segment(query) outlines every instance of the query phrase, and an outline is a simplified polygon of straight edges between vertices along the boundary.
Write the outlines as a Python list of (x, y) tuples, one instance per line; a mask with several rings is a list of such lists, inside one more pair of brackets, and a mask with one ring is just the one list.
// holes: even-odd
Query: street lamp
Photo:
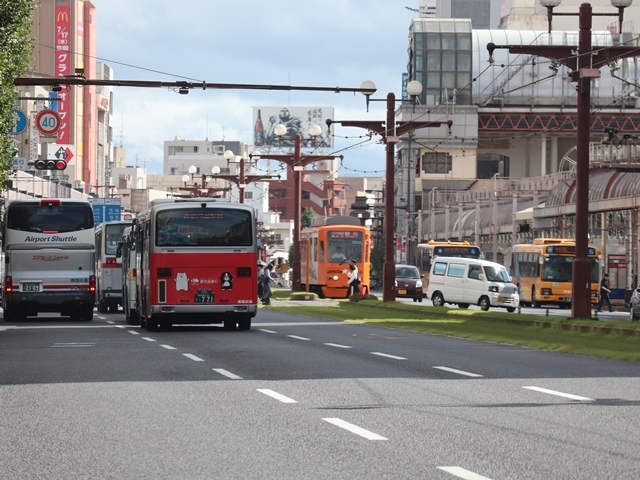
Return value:
[[(302, 156), (301, 149), (303, 139), (300, 133), (296, 133), (293, 138), (294, 142), (294, 150), (293, 154), (261, 154), (261, 158), (275, 160), (282, 162), (288, 165), (289, 171), (292, 175), (294, 182), (294, 210), (293, 214), (294, 222), (294, 235), (293, 239), (294, 255), (292, 268), (293, 272), (292, 287), (292, 291), (300, 291), (301, 287), (300, 231), (301, 229), (301, 192), (302, 188), (301, 181), (302, 176), (301, 173), (308, 164), (323, 160), (328, 160), (338, 158), (343, 159), (342, 155), (338, 156), (328, 155), (308, 155)], [(291, 140), (284, 136), (288, 129), (283, 125), (279, 124), (274, 127), (274, 133), (282, 140)], [(313, 141), (322, 133), (321, 127), (317, 125), (313, 125), (308, 129)]]
[[(380, 121), (338, 121), (327, 119), (327, 124), (337, 123), (346, 126), (360, 127), (374, 132), (382, 136), (386, 147), (385, 208), (384, 228), (385, 246), (385, 257), (383, 273), (383, 301), (388, 302), (395, 301), (395, 277), (394, 240), (394, 220), (395, 216), (394, 195), (395, 186), (394, 169), (394, 145), (399, 142), (401, 136), (417, 129), (439, 127), (447, 125), (450, 130), (453, 123), (450, 119), (446, 122), (430, 121), (405, 121), (397, 124), (395, 118), (395, 94), (391, 91), (387, 96), (386, 101), (387, 111), (386, 122)], [(422, 88), (418, 81), (412, 84), (411, 91), (420, 93)], [(372, 82), (369, 88), (374, 89)], [(367, 95), (367, 103), (371, 99)]]
[[(230, 181), (236, 184), (239, 190), (239, 202), (244, 204), (245, 196), (245, 189), (248, 183), (258, 182), (258, 181), (275, 178), (280, 178), (280, 175), (245, 175), (245, 165), (246, 159), (240, 157), (239, 161), (231, 161), (237, 157), (232, 150), (226, 150), (223, 155), (226, 160), (228, 165), (231, 163), (240, 163), (240, 168), (239, 175), (219, 175), (220, 169), (216, 166), (212, 167), (213, 178), (216, 178)], [(249, 155), (249, 164), (253, 158), (259, 158), (260, 154), (258, 152), (254, 152)], [(203, 174), (203, 182), (205, 176)]]
[[(489, 62), (493, 63), (493, 53), (495, 49), (508, 49), (511, 54), (526, 54), (546, 57), (554, 60), (570, 69), (569, 80), (577, 83), (576, 168), (575, 183), (576, 187), (575, 220), (575, 231), (576, 251), (573, 263), (572, 290), (572, 318), (589, 318), (591, 314), (591, 268), (588, 251), (589, 179), (590, 105), (591, 81), (600, 77), (600, 68), (613, 63), (620, 59), (639, 56), (638, 46), (615, 45), (604, 48), (592, 49), (592, 16), (613, 16), (617, 14), (593, 13), (591, 5), (583, 2), (578, 10), (579, 26), (578, 45), (496, 45), (492, 43), (487, 44), (490, 58)], [(613, 0), (611, 4), (619, 9), (618, 16), (622, 27), (622, 9), (631, 4), (631, 0)], [(551, 14), (553, 0), (542, 0), (549, 11), (549, 16), (576, 16), (568, 13)]]

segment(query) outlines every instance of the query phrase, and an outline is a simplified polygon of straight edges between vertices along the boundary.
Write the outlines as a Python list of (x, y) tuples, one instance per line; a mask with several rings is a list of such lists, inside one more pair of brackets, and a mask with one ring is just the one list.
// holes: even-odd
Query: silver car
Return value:
[(630, 320), (633, 321), (640, 320), (640, 284), (633, 292), (631, 297), (629, 301), (629, 306)]

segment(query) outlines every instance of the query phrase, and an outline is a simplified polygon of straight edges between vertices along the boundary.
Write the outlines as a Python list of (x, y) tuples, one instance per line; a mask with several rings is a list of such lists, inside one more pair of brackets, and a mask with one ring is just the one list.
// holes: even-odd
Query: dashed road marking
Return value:
[(350, 346), (337, 344), (331, 343), (324, 343), (324, 345), (325, 345), (338, 348), (348, 349), (353, 348)]
[(156, 340), (152, 338), (148, 337), (141, 337), (142, 339), (147, 341), (150, 342), (156, 342)]
[(345, 421), (338, 418), (322, 418), (322, 420), (344, 429), (369, 440), (389, 440), (384, 437), (372, 432)]
[(134, 330), (126, 330), (131, 334), (136, 335), (140, 335), (140, 333)]
[(294, 335), (286, 335), (291, 338), (301, 340), (308, 341), (311, 339), (307, 338)]
[(432, 368), (441, 370), (449, 372), (467, 376), (472, 377), (482, 377), (482, 375), (464, 371), (451, 368), (442, 366), (436, 366), (432, 367)]
[(278, 332), (275, 331), (266, 329), (258, 329), (263, 332), (268, 333), (274, 334)]
[(220, 374), (231, 379), (236, 380), (240, 380), (243, 378), (230, 372), (224, 369), (218, 368), (213, 368), (213, 371), (215, 371)]
[(298, 403), (298, 402), (290, 398), (276, 392), (270, 389), (257, 389), (258, 392), (262, 393), (282, 402), (283, 403)]
[(437, 468), (465, 480), (490, 480), (489, 478), (475, 473), (460, 467), (454, 466), (442, 466)]
[(169, 345), (163, 344), (161, 345), (159, 345), (163, 348), (170, 350), (176, 350), (176, 348)]
[(523, 388), (531, 390), (558, 396), (574, 400), (592, 402), (596, 400), (594, 399), (575, 395), (566, 393), (533, 386), (525, 386), (521, 388)]
[(187, 353), (183, 353), (182, 355), (194, 361), (201, 362), (205, 361), (195, 355)]
[(407, 360), (407, 358), (383, 353), (379, 352), (369, 352), (373, 355), (375, 355), (393, 359), (400, 360)]

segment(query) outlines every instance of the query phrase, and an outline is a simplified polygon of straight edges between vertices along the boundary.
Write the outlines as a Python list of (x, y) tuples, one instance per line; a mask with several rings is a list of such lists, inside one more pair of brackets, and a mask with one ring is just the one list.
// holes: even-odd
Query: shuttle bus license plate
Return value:
[(40, 290), (40, 284), (38, 283), (23, 283), (22, 286), (22, 291), (25, 292), (39, 292)]
[(195, 298), (194, 302), (196, 303), (205, 304), (210, 304), (214, 302), (214, 296), (211, 290), (207, 289), (203, 289), (205, 290), (198, 290), (195, 294)]

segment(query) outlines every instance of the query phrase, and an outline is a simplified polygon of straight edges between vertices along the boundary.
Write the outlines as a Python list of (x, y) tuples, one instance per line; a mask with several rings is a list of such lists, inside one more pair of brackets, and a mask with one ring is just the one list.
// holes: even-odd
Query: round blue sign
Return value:
[(20, 134), (26, 130), (27, 124), (27, 116), (22, 110), (18, 109), (12, 109), (12, 115), (15, 121), (15, 123), (10, 133), (14, 135)]

